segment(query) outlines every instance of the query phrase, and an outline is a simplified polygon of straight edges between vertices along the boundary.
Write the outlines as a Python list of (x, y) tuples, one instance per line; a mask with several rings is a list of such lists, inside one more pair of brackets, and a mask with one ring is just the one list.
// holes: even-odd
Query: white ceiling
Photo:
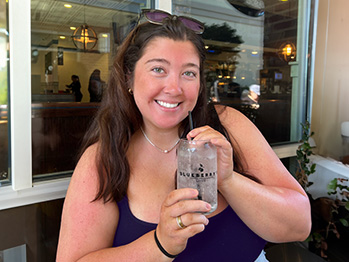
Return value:
[[(136, 18), (141, 7), (145, 6), (146, 0), (135, 1), (115, 0), (73, 0), (69, 1), (51, 0), (31, 0), (31, 9), (32, 45), (46, 45), (57, 36), (64, 35), (68, 37), (72, 35), (71, 26), (78, 27), (85, 22), (94, 28), (97, 33), (103, 33), (110, 32), (112, 22), (116, 22), (120, 25), (129, 24), (131, 20)], [(73, 8), (68, 8), (64, 7), (64, 4), (71, 4)]]
[[(32, 45), (37, 46), (46, 46), (50, 44), (52, 40), (58, 39), (60, 35), (65, 35), (67, 39), (71, 36), (73, 32), (70, 28), (72, 26), (77, 27), (81, 26), (84, 22), (93, 27), (97, 33), (111, 33), (112, 27), (112, 23), (116, 22), (118, 26), (128, 25), (132, 20), (136, 19), (141, 8), (149, 8), (151, 0), (72, 0), (68, 1), (58, 0), (31, 0), (31, 7)], [(278, 0), (264, 0), (266, 12), (278, 14), (278, 16), (282, 15), (283, 19), (278, 19), (271, 23), (276, 23), (285, 22), (286, 18), (295, 19), (297, 16), (297, 0), (290, 0), (287, 2), (281, 2)], [(73, 8), (65, 8), (63, 4), (71, 4)], [(277, 32), (277, 27), (272, 30)]]

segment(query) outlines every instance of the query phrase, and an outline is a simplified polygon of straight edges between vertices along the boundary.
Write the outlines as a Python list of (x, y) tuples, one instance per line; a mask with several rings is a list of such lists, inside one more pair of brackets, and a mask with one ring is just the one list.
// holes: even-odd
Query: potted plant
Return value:
[(302, 139), (297, 151), (297, 157), (298, 167), (295, 175), (298, 181), (307, 193), (310, 199), (312, 218), (312, 229), (307, 241), (309, 244), (309, 249), (323, 258), (327, 260), (328, 241), (333, 238), (340, 239), (342, 233), (349, 225), (349, 187), (344, 184), (348, 181), (347, 179), (335, 178), (328, 184), (327, 189), (328, 195), (336, 195), (335, 199), (328, 197), (321, 197), (314, 200), (307, 190), (313, 183), (308, 180), (309, 176), (316, 173), (316, 164), (311, 163), (310, 157), (313, 153), (312, 148), (309, 142), (310, 137), (314, 135), (314, 132), (310, 132), (310, 125), (308, 121), (302, 124)]

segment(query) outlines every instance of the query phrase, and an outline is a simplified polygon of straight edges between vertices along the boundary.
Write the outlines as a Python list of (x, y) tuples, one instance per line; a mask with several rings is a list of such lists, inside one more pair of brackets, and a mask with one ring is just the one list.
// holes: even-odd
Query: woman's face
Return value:
[(157, 37), (150, 41), (144, 50), (143, 56), (138, 61), (135, 66), (133, 86), (134, 99), (143, 117), (145, 126), (150, 124), (157, 128), (169, 128), (177, 126), (188, 115), (188, 111), (193, 109), (197, 101), (200, 88), (200, 61), (199, 56), (195, 47), (190, 41), (177, 41), (163, 37)]

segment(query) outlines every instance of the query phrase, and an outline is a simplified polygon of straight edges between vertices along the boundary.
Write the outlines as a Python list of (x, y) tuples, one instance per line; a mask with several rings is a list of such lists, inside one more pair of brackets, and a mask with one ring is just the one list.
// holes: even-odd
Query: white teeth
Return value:
[(178, 103), (173, 104), (161, 101), (156, 101), (158, 104), (164, 107), (169, 108), (174, 108), (178, 106), (180, 104)]

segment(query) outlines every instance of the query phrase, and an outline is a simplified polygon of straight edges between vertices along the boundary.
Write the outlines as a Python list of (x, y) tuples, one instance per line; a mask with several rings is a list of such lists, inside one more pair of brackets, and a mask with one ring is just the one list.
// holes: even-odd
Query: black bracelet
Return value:
[(155, 229), (154, 234), (155, 241), (158, 247), (163, 254), (170, 258), (175, 258), (179, 255), (174, 255), (170, 254), (163, 248), (158, 239), (156, 234), (156, 230)]

